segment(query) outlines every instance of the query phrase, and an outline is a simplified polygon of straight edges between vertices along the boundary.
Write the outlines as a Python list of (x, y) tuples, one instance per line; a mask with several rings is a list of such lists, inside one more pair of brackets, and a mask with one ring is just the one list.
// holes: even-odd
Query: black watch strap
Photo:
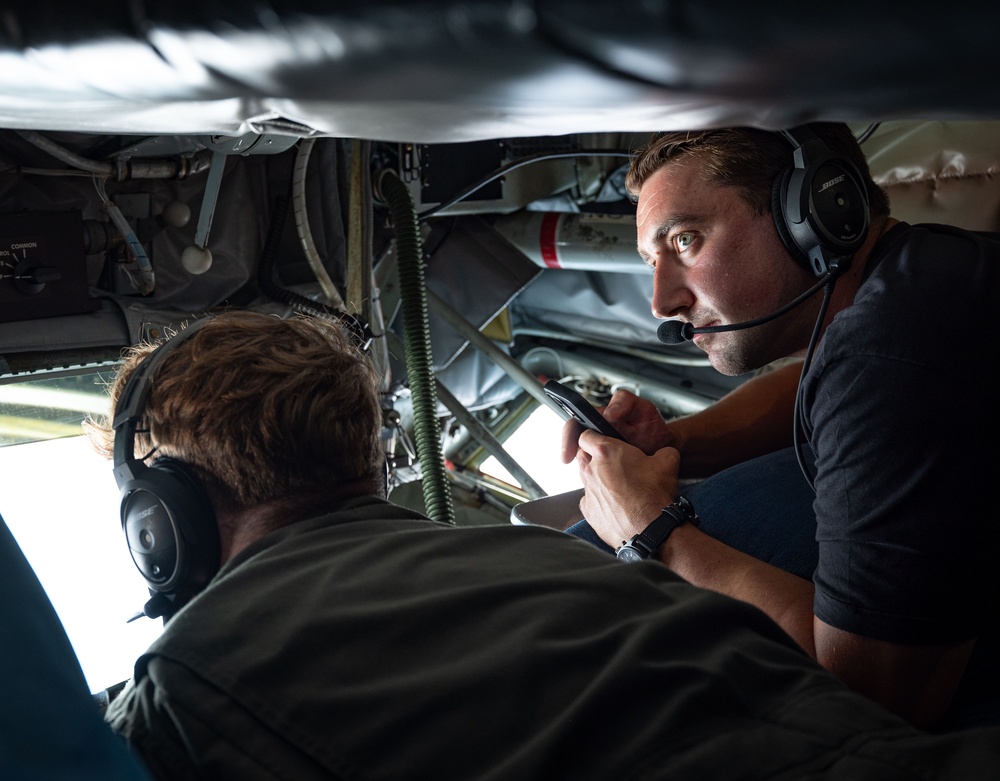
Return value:
[(666, 541), (675, 528), (685, 523), (690, 523), (697, 526), (700, 521), (690, 501), (681, 496), (676, 502), (663, 508), (660, 513), (642, 532), (623, 544), (616, 552), (619, 558), (627, 560), (645, 559), (653, 555)]

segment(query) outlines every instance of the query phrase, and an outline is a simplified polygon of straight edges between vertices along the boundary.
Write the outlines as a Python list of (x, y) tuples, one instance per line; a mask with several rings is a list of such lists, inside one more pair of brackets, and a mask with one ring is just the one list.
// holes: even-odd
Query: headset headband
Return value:
[(158, 367), (179, 346), (212, 319), (205, 318), (191, 324), (157, 347), (135, 368), (121, 389), (112, 420), (112, 427), (115, 432), (113, 455), (115, 475), (119, 488), (128, 480), (136, 476), (132, 467), (137, 461), (134, 455), (135, 435), (144, 414), (147, 400), (152, 387), (152, 380)]

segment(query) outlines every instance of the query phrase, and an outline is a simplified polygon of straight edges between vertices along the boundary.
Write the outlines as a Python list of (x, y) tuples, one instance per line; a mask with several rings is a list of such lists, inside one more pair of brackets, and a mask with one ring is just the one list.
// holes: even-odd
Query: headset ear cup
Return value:
[(121, 521), (132, 557), (151, 591), (169, 595), (181, 605), (206, 586), (219, 568), (220, 554), (219, 534), (213, 507), (196, 475), (187, 465), (173, 459), (161, 458), (139, 471), (135, 478), (122, 486)]
[(857, 167), (844, 155), (831, 151), (823, 140), (807, 126), (780, 133), (793, 147), (793, 163), (772, 186), (772, 208), (779, 234), (794, 256), (795, 260), (818, 277), (832, 272), (841, 273), (849, 266), (852, 255), (864, 244), (870, 224), (868, 196), (864, 181)]
[(806, 254), (797, 244), (789, 229), (786, 216), (787, 188), (792, 172), (792, 168), (787, 168), (776, 177), (772, 185), (771, 202), (772, 214), (777, 232), (783, 244), (797, 264), (808, 270), (812, 271), (812, 267)]

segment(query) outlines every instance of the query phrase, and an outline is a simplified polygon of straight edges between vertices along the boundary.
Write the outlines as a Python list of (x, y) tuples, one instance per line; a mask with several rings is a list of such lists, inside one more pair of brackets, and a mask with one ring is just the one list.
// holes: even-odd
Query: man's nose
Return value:
[(694, 302), (694, 296), (686, 285), (682, 274), (676, 269), (672, 269), (668, 263), (662, 262), (657, 264), (654, 274), (654, 282), (651, 306), (652, 314), (659, 319), (677, 317), (692, 306)]

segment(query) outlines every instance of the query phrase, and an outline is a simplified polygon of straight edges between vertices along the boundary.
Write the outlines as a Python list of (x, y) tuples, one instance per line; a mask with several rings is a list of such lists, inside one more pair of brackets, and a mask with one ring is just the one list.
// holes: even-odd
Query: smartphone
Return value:
[(575, 420), (586, 428), (606, 436), (626, 441), (624, 437), (605, 419), (597, 409), (580, 394), (555, 380), (549, 380), (544, 384), (543, 389), (547, 395), (555, 401)]

